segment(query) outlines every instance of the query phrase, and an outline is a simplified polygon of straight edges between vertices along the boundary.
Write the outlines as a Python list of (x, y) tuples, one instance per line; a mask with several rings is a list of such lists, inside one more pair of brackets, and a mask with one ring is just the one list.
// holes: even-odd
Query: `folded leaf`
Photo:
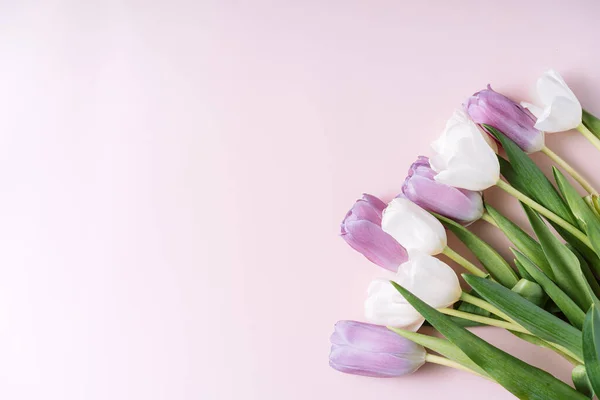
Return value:
[(474, 289), (487, 301), (509, 316), (520, 325), (536, 336), (544, 340), (563, 346), (580, 358), (582, 353), (581, 346), (581, 332), (574, 327), (543, 309), (537, 306), (508, 289), (495, 282), (481, 278), (476, 277), (472, 275), (464, 274), (463, 277), (468, 284)]
[(434, 214), (446, 228), (453, 232), (473, 253), (486, 269), (493, 278), (505, 286), (511, 288), (518, 282), (518, 276), (502, 256), (495, 251), (491, 246), (463, 226), (452, 220), (438, 214)]
[(547, 260), (540, 244), (514, 223), (488, 204), (484, 205), (488, 213), (494, 220), (498, 226), (512, 243), (524, 254), (543, 270), (545, 274), (553, 279), (554, 277), (551, 267)]
[(548, 297), (540, 285), (533, 281), (525, 279), (521, 279), (511, 290), (527, 300), (540, 307), (544, 307), (548, 298)]
[[(476, 364), (486, 371), (490, 377), (496, 381), (518, 398), (524, 400), (582, 400), (587, 398), (546, 372), (530, 365), (497, 348), (465, 329), (455, 324), (451, 319), (434, 309), (405, 289), (394, 282), (391, 282), (407, 301), (443, 335), (451, 342), (459, 348)], [(499, 287), (510, 292), (511, 291), (496, 283)]]
[(564, 292), (540, 269), (530, 260), (523, 254), (518, 251), (513, 249), (513, 252), (517, 258), (517, 260), (520, 264), (544, 290), (573, 325), (578, 329), (582, 329), (585, 314), (579, 306)]
[(582, 272), (577, 256), (572, 252), (555, 236), (552, 233), (537, 213), (527, 206), (523, 205), (532, 227), (552, 268), (557, 285), (574, 300), (582, 310), (587, 310), (593, 301), (593, 296)]
[(572, 380), (576, 389), (581, 393), (585, 395), (589, 398), (593, 398), (594, 394), (593, 388), (592, 388), (590, 380), (588, 379), (587, 372), (585, 366), (581, 365), (577, 365), (572, 371)]
[(585, 320), (582, 338), (583, 342), (583, 353), (587, 374), (594, 391), (595, 393), (600, 393), (600, 313), (594, 304), (588, 312)]

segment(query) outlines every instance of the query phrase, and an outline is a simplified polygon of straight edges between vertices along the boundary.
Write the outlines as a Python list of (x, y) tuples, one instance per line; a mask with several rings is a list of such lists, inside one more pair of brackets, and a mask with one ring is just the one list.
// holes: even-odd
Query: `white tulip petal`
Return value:
[(545, 108), (543, 113), (539, 116), (535, 125), (535, 128), (543, 131), (552, 132), (560, 132), (572, 129), (578, 126), (581, 122), (581, 115), (582, 109), (578, 102), (576, 104), (570, 99), (563, 97), (556, 97), (550, 105)]
[(382, 222), (382, 229), (393, 237), (404, 247), (408, 250), (418, 250), (433, 255), (441, 253), (447, 244), (447, 239), (445, 230), (441, 223), (431, 214), (409, 200), (404, 198), (396, 198), (389, 203), (383, 213)]
[(497, 148), (495, 144), (491, 146), (492, 141), (461, 111), (456, 111), (448, 121), (444, 132), (438, 140), (434, 141), (431, 145), (436, 154), (430, 158), (430, 165), (438, 174), (434, 179), (438, 181), (455, 187), (477, 191), (484, 190), (492, 186), (498, 181), (500, 174), (499, 164), (496, 156)]
[(581, 124), (582, 116), (582, 110), (580, 102), (559, 73), (553, 70), (548, 70), (539, 78), (536, 84), (537, 94), (540, 101), (543, 107), (541, 107), (527, 103), (522, 103), (522, 105), (530, 110), (537, 118), (536, 128), (549, 133), (558, 132), (574, 129)]
[[(394, 281), (408, 290), (431, 306), (438, 309), (451, 306), (459, 299), (462, 292), (458, 278), (453, 270), (443, 262), (429, 255), (416, 251), (412, 251), (410, 260), (400, 266)], [(398, 327), (415, 331), (420, 327), (424, 319), (387, 280), (379, 279), (372, 282), (368, 291), (368, 297), (365, 303), (365, 316), (370, 322), (382, 325)]]

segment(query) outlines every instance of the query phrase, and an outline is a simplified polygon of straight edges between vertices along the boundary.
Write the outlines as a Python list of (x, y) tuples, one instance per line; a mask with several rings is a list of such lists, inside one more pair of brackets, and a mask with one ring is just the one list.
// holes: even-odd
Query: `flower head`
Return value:
[(353, 248), (362, 254), (368, 259), (374, 263), (384, 268), (395, 272), (400, 264), (406, 261), (408, 257), (407, 253), (404, 247), (397, 242), (392, 236), (382, 230), (381, 226), (382, 222), (382, 214), (386, 204), (376, 197), (365, 193), (362, 198), (358, 200), (348, 212), (341, 224), (341, 237)]
[(397, 377), (413, 373), (425, 363), (425, 349), (409, 340), (399, 336), (385, 327), (353, 321), (339, 321), (334, 328), (334, 332), (331, 337), (331, 352), (329, 358), (330, 366), (341, 372), (372, 377)]
[(442, 183), (435, 180), (436, 172), (431, 168), (428, 157), (419, 156), (416, 162), (412, 164), (402, 187), (402, 194), (398, 195), (408, 199), (426, 210), (440, 214), (465, 224), (473, 222), (479, 219), (483, 213), (483, 203), (481, 193), (479, 192), (456, 188)]

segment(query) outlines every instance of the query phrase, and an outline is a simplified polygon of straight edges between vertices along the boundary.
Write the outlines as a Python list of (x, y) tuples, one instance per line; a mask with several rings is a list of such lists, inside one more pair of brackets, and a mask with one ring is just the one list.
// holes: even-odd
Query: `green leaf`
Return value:
[(551, 350), (561, 355), (570, 362), (574, 364), (580, 363), (567, 354), (558, 349), (551, 344), (533, 335), (527, 334), (520, 332), (514, 331), (510, 332), (521, 339), (540, 347), (543, 347)]
[[(541, 369), (532, 366), (493, 346), (467, 330), (455, 324), (451, 319), (434, 309), (405, 289), (394, 282), (391, 282), (403, 297), (444, 336), (452, 343), (462, 350), (472, 361), (486, 371), (490, 377), (496, 381), (518, 398), (524, 400), (582, 400), (587, 398)], [(499, 284), (495, 284), (505, 290), (510, 291)]]
[(597, 255), (600, 255), (600, 221), (596, 215), (588, 206), (585, 201), (557, 168), (553, 166), (553, 172), (560, 191), (562, 194), (576, 219), (579, 226), (588, 236)]
[(583, 110), (582, 117), (582, 121), (585, 126), (596, 136), (600, 138), (600, 119), (597, 118), (586, 110)]
[(477, 236), (463, 226), (448, 218), (434, 213), (433, 215), (441, 221), (444, 226), (455, 234), (473, 253), (486, 269), (493, 278), (505, 286), (512, 288), (518, 281), (518, 276), (502, 256), (496, 252), (493, 248)]
[[(492, 127), (484, 124), (484, 127), (490, 131), (500, 142), (506, 153), (510, 162), (510, 169), (505, 165), (501, 165), (501, 169), (502, 173), (509, 182), (519, 190), (527, 195), (573, 225), (576, 223), (568, 208), (563, 200), (557, 192), (553, 185), (526, 153), (521, 150), (518, 146), (499, 131)], [(507, 173), (507, 169), (512, 170)]]
[(581, 365), (577, 365), (572, 371), (572, 380), (576, 389), (581, 393), (585, 395), (589, 398), (593, 398), (594, 394), (593, 388), (592, 388), (590, 380), (588, 379), (587, 372), (585, 366)]
[(514, 259), (514, 262), (520, 274), (523, 278), (534, 282), (536, 281), (533, 277), (533, 276), (529, 274), (529, 273), (526, 269), (518, 259)]
[(580, 262), (580, 266), (585, 277), (593, 293), (598, 297), (600, 296), (600, 286), (588, 263), (585, 259), (580, 252), (571, 245), (567, 243), (567, 248), (575, 254)]
[[(536, 197), (536, 194), (531, 192), (527, 181), (524, 181), (521, 176), (516, 173), (509, 162), (498, 156), (502, 174), (508, 182), (518, 190), (527, 195), (539, 203), (547, 208), (552, 208), (551, 204), (547, 202), (545, 198)], [(600, 258), (595, 252), (573, 235), (552, 221), (548, 221), (554, 228), (565, 240), (576, 248), (586, 259), (595, 273), (600, 276)], [(540, 260), (515, 243), (520, 250), (521, 250), (551, 277), (544, 265)], [(574, 217), (570, 212), (566, 215), (557, 214), (575, 226), (577, 222)]]
[(565, 240), (565, 241), (583, 255), (583, 256), (588, 262), (590, 266), (596, 273), (600, 275), (600, 259), (594, 250), (593, 250), (570, 233), (554, 223), (550, 222), (550, 223), (554, 228)]
[(488, 204), (484, 205), (488, 213), (494, 220), (498, 226), (512, 243), (523, 253), (544, 271), (545, 274), (554, 279), (554, 275), (550, 265), (547, 260), (540, 244), (514, 223)]
[(595, 393), (600, 393), (600, 314), (595, 305), (592, 305), (585, 318), (584, 327), (582, 336), (583, 346), (583, 353), (587, 374), (594, 391)]
[(593, 296), (581, 270), (578, 258), (552, 233), (537, 213), (527, 206), (523, 205), (532, 227), (552, 268), (556, 282), (561, 289), (568, 294), (570, 298), (576, 302), (582, 310), (588, 309), (593, 300)]
[(388, 327), (390, 330), (407, 339), (442, 355), (445, 357), (457, 362), (462, 365), (473, 370), (482, 375), (487, 376), (487, 373), (476, 364), (460, 349), (449, 341), (441, 338), (409, 331), (392, 327)]
[(542, 288), (575, 327), (579, 329), (582, 329), (585, 314), (579, 306), (564, 292), (540, 269), (530, 260), (523, 254), (516, 250), (512, 249), (518, 261), (523, 267)]
[(534, 335), (544, 340), (561, 345), (569, 350), (574, 354), (581, 358), (581, 333), (579, 330), (499, 284), (488, 280), (476, 277), (472, 275), (464, 274), (463, 277), (467, 283), (481, 295), (484, 299), (498, 308)]

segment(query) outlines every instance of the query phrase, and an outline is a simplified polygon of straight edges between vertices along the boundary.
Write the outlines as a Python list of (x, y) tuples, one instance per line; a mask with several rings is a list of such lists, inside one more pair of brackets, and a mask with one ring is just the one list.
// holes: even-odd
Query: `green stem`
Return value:
[(487, 311), (511, 323), (516, 324), (516, 322), (506, 314), (496, 307), (484, 300), (476, 297), (465, 292), (461, 294), (460, 300), (470, 304), (474, 305)]
[(462, 266), (470, 272), (475, 275), (481, 277), (486, 277), (487, 275), (485, 272), (472, 263), (450, 248), (450, 247), (446, 246), (442, 252), (446, 256)]
[(476, 322), (509, 330), (524, 333), (530, 333), (526, 329), (516, 324), (491, 318), (485, 317), (464, 312), (448, 308), (437, 309), (438, 311), (444, 314), (457, 317)]
[(485, 211), (482, 216), (481, 219), (494, 226), (497, 228), (499, 228), (498, 224), (496, 222), (490, 214), (486, 211)]
[(431, 363), (444, 366), (453, 368), (459, 370), (465, 371), (486, 379), (494, 381), (489, 377), (487, 377), (478, 373), (473, 370), (458, 363), (447, 358), (427, 353), (425, 357), (425, 361)]
[(558, 165), (563, 169), (577, 181), (588, 193), (592, 194), (596, 194), (598, 193), (585, 178), (578, 173), (574, 168), (563, 159), (546, 146), (544, 146), (541, 151), (551, 159)]
[(593, 249), (592, 245), (589, 239), (585, 234), (575, 227), (554, 213), (533, 200), (513, 187), (509, 184), (499, 179), (496, 185), (512, 196), (541, 214), (549, 220), (553, 221), (573, 235), (591, 249)]
[(579, 132), (599, 150), (600, 150), (600, 139), (598, 138), (582, 123), (576, 128)]

